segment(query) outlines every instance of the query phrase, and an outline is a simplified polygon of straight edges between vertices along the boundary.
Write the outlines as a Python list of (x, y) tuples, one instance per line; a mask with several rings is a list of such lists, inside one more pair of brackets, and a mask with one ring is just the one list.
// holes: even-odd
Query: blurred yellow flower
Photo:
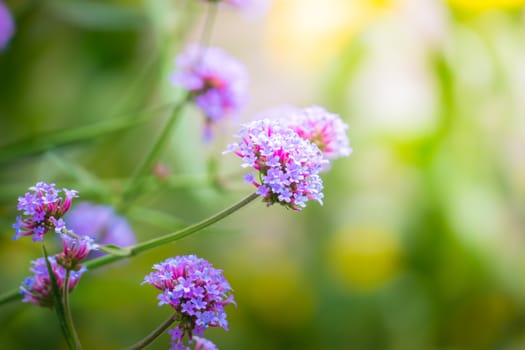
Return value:
[(345, 45), (351, 37), (372, 20), (376, 18), (386, 9), (392, 7), (395, 0), (281, 0), (275, 1), (269, 15), (269, 20), (266, 32), (266, 40), (272, 53), (280, 62), (295, 67), (310, 68), (325, 62), (343, 49)]
[(476, 12), (477, 11), (481, 11), (495, 9), (500, 9), (504, 10), (509, 9), (514, 9), (525, 6), (525, 0), (448, 0), (449, 4), (456, 8), (463, 10)]
[(349, 227), (338, 232), (333, 236), (328, 248), (328, 264), (335, 277), (344, 282), (344, 284), (352, 289), (360, 291), (372, 291), (382, 286), (398, 273), (400, 266), (401, 248), (395, 233), (378, 227)]

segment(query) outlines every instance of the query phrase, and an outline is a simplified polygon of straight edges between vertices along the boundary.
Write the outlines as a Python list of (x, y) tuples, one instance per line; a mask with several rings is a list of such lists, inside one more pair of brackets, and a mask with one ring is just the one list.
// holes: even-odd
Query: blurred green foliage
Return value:
[[(442, 5), (444, 25), (436, 36), (426, 36), (408, 23), (393, 43), (390, 35), (399, 23), (383, 16), (357, 33), (331, 61), (310, 83), (321, 86), (315, 98), (349, 122), (353, 156), (337, 162), (325, 176), (325, 206), (311, 205), (300, 214), (256, 203), (209, 230), (136, 258), (86, 274), (71, 297), (74, 319), (86, 349), (117, 349), (133, 344), (163, 321), (171, 311), (156, 306), (155, 290), (139, 284), (152, 265), (170, 256), (195, 253), (222, 269), (234, 288), (238, 307), (229, 307), (230, 332), (212, 329), (206, 335), (222, 349), (520, 349), (525, 347), (525, 220), (525, 43), (525, 14), (522, 9), (465, 14)], [(189, 1), (32, 1), (7, 1), (16, 19), (17, 33), (0, 58), (0, 279), (1, 293), (16, 287), (28, 273), (29, 261), (39, 256), (40, 248), (28, 240), (11, 241), (17, 197), (38, 181), (56, 182), (59, 187), (78, 188), (82, 200), (116, 204), (125, 181), (143, 160), (180, 95), (167, 81), (174, 55), (198, 31), (204, 3)], [(200, 115), (190, 107), (183, 114), (168, 150), (160, 160), (169, 170), (168, 179), (150, 178), (147, 192), (125, 212), (141, 242), (204, 218), (249, 193), (238, 174), (238, 165), (219, 157), (230, 136), (222, 136), (210, 145), (200, 141)], [(53, 312), (17, 302), (3, 306), (0, 315), (0, 349), (66, 349)], [(170, 341), (164, 335), (150, 347), (164, 350)], [(253, 99), (272, 94), (287, 96), (279, 89), (255, 93)], [(230, 17), (218, 19), (215, 29), (218, 33)], [(257, 45), (253, 42), (236, 42), (237, 47)], [(413, 76), (416, 86), (402, 84)]]

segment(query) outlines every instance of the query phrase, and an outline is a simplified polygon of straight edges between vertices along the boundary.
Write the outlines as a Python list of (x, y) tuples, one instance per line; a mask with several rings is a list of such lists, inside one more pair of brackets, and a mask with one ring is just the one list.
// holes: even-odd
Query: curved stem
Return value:
[(147, 336), (143, 339), (135, 344), (129, 347), (127, 350), (139, 350), (144, 348), (151, 343), (159, 336), (170, 326), (175, 322), (175, 320), (176, 314), (175, 314), (171, 316), (158, 327)]
[(18, 300), (22, 298), (22, 296), (19, 290), (17, 289), (15, 289), (0, 296), (0, 305), (6, 304), (16, 300)]
[(212, 1), (209, 5), (206, 13), (206, 17), (203, 30), (201, 36), (200, 41), (200, 45), (204, 47), (208, 46), (211, 39), (211, 35), (215, 20), (217, 13), (218, 1)]
[[(85, 265), (88, 269), (94, 269), (125, 258), (137, 255), (142, 252), (150, 250), (168, 243), (176, 241), (201, 230), (225, 218), (248, 204), (260, 196), (255, 193), (252, 193), (240, 201), (208, 218), (201, 221), (195, 224), (154, 239), (126, 248), (130, 253), (126, 255), (108, 255), (86, 262)], [(0, 305), (2, 305), (21, 298), (21, 295), (17, 289), (0, 296)]]
[(121, 205), (127, 206), (124, 203), (129, 201), (138, 194), (143, 184), (144, 180), (149, 171), (150, 172), (154, 162), (156, 160), (168, 141), (180, 113), (190, 98), (191, 94), (187, 91), (183, 98), (174, 108), (163, 130), (153, 147), (144, 161), (131, 178), (122, 195), (122, 200)]
[(63, 302), (66, 320), (68, 326), (71, 332), (71, 334), (76, 345), (76, 350), (83, 350), (75, 327), (73, 321), (69, 299), (69, 288), (70, 274), (70, 270), (67, 270), (64, 283), (63, 292)]
[(228, 216), (251, 202), (260, 195), (253, 193), (240, 201), (208, 218), (190, 226), (165, 235), (127, 248), (130, 252), (128, 256), (108, 255), (86, 262), (85, 266), (89, 269), (97, 268), (122, 259), (126, 257), (131, 257), (152, 249), (183, 238), (191, 234), (199, 231)]

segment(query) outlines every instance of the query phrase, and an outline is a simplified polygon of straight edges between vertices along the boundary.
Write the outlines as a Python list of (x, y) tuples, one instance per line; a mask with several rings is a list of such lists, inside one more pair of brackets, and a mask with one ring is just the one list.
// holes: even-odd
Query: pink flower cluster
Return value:
[(318, 175), (323, 165), (327, 163), (318, 147), (313, 143), (300, 137), (297, 133), (278, 120), (263, 119), (252, 122), (243, 126), (236, 136), (241, 140), (229, 145), (226, 152), (230, 152), (241, 158), (244, 162), (243, 167), (249, 167), (260, 173), (256, 176), (253, 172), (245, 176), (245, 180), (254, 185), (257, 189), (256, 193), (260, 195), (268, 205), (279, 203), (285, 206), (298, 211), (305, 207), (308, 200), (315, 200), (322, 204), (323, 195), (322, 191), (323, 187), (322, 179)]
[[(20, 287), (20, 292), (23, 296), (22, 301), (31, 303), (38, 306), (49, 307), (53, 307), (53, 300), (50, 274), (49, 274), (45, 258), (42, 257), (32, 262), (32, 267), (29, 271), (33, 272), (33, 276), (27, 277)], [(59, 288), (61, 291), (64, 287), (68, 270), (58, 262), (56, 257), (48, 257), (52, 272)], [(68, 290), (70, 291), (74, 289), (83, 273), (86, 271), (86, 267), (81, 267), (77, 270), (73, 270), (69, 271)]]
[(220, 48), (207, 47), (207, 48), (196, 45), (191, 45), (181, 54), (176, 59), (177, 70), (171, 75), (171, 80), (174, 85), (180, 86), (191, 92), (193, 101), (202, 110), (206, 117), (204, 133), (208, 139), (211, 134), (211, 126), (226, 117), (236, 114), (244, 104), (247, 98), (247, 74), (244, 66)]
[[(190, 350), (183, 344), (183, 339), (186, 334), (190, 343), (195, 335), (201, 335), (204, 330), (209, 327), (220, 327), (227, 330), (228, 324), (224, 307), (229, 304), (234, 302), (231, 287), (223, 275), (221, 270), (215, 269), (209, 262), (194, 255), (173, 257), (153, 266), (154, 271), (146, 276), (143, 283), (150, 284), (162, 292), (158, 295), (159, 305), (170, 305), (176, 312), (175, 320), (179, 322), (176, 327), (168, 331), (172, 338), (172, 350)], [(201, 341), (197, 341), (198, 349), (200, 343), (202, 349), (213, 349)]]

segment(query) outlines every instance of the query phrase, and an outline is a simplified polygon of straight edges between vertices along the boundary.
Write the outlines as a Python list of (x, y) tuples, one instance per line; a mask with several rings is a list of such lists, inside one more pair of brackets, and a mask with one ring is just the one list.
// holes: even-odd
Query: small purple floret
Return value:
[[(12, 225), (16, 229), (16, 234), (13, 238), (15, 240), (23, 236), (29, 236), (33, 235), (33, 241), (42, 241), (45, 234), (51, 230), (59, 230), (66, 227), (62, 218), (69, 209), (73, 198), (78, 197), (77, 191), (64, 189), (62, 190), (55, 188), (55, 184), (48, 184), (41, 182), (29, 188), (31, 191), (18, 198), (18, 204), (17, 209), (23, 213), (16, 218), (16, 223)], [(60, 196), (63, 191), (64, 195)]]
[(197, 45), (191, 45), (181, 54), (176, 59), (177, 70), (172, 74), (171, 79), (173, 84), (184, 88), (191, 92), (195, 103), (204, 112), (206, 119), (205, 134), (210, 132), (210, 126), (228, 116), (235, 115), (244, 104), (247, 98), (247, 73), (244, 66), (220, 48), (204, 47)]
[[(227, 330), (228, 325), (224, 308), (227, 304), (234, 303), (231, 287), (223, 275), (221, 270), (215, 269), (209, 262), (194, 255), (171, 258), (153, 266), (154, 271), (146, 276), (143, 283), (147, 283), (162, 291), (158, 297), (159, 305), (168, 304), (177, 311), (176, 320), (180, 323), (173, 329), (168, 331), (172, 339), (172, 349), (189, 349), (183, 344), (183, 339), (186, 334), (190, 343), (195, 335), (200, 335), (207, 327), (220, 327)], [(207, 349), (203, 346), (202, 350)]]
[(214, 343), (207, 339), (201, 337), (195, 336), (194, 335), (193, 340), (196, 342), (194, 350), (218, 350), (218, 349)]
[(82, 236), (75, 238), (63, 234), (62, 236), (63, 248), (62, 252), (56, 255), (56, 259), (59, 264), (69, 270), (78, 270), (82, 267), (78, 264), (82, 261), (87, 257), (90, 251), (96, 247), (92, 238), (88, 236)]
[[(39, 259), (32, 261), (32, 267), (30, 270), (34, 275), (25, 279), (25, 280), (20, 287), (20, 291), (23, 296), (22, 301), (31, 303), (38, 306), (51, 307), (53, 306), (53, 300), (51, 282), (50, 276), (48, 272), (47, 265), (44, 258), (39, 258)], [(64, 267), (57, 263), (55, 257), (48, 257), (49, 261), (59, 289), (63, 290), (67, 271)], [(69, 291), (73, 290), (76, 286), (82, 274), (87, 270), (84, 266), (75, 271), (70, 271), (68, 287)]]
[(322, 204), (323, 192), (322, 194), (323, 184), (321, 179), (318, 175), (323, 165), (327, 163), (318, 147), (310, 141), (302, 138), (282, 121), (265, 119), (254, 121), (245, 125), (236, 136), (242, 140), (229, 145), (225, 153), (231, 152), (240, 157), (245, 163), (241, 166), (252, 168), (260, 173), (261, 182), (255, 181), (255, 176), (251, 175), (245, 176), (245, 180), (252, 183), (257, 189), (256, 193), (261, 196), (268, 205), (279, 203), (292, 209), (300, 211), (306, 204), (307, 200), (315, 200)]

